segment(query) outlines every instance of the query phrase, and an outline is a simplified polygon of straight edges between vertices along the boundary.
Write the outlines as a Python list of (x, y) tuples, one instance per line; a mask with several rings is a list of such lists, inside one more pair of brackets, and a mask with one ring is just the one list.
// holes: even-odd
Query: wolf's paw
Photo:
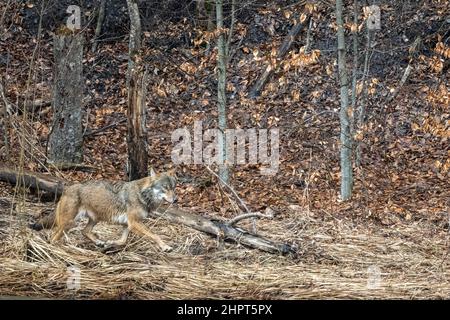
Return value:
[(110, 240), (108, 240), (104, 242), (103, 246), (105, 247), (109, 247), (113, 245), (113, 242)]
[(102, 240), (97, 239), (95, 242), (95, 245), (100, 247), (104, 247), (106, 246), (106, 242)]
[(172, 247), (167, 245), (163, 245), (161, 248), (162, 251), (165, 252), (170, 252), (174, 249)]
[(118, 241), (111, 240), (107, 240), (104, 245), (105, 248), (112, 248), (121, 247), (124, 245), (117, 242)]

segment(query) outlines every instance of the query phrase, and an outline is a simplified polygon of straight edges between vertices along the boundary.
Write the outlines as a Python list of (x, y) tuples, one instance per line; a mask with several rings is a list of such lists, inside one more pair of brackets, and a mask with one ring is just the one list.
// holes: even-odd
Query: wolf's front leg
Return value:
[(150, 239), (158, 244), (162, 251), (166, 252), (170, 252), (173, 248), (169, 246), (158, 236), (152, 233), (142, 222), (134, 220), (129, 220), (128, 225), (129, 223), (129, 229), (134, 232), (143, 236)]
[(104, 246), (105, 244), (105, 242), (99, 239), (98, 238), (96, 234), (92, 231), (94, 227), (97, 223), (97, 221), (89, 217), (89, 220), (87, 224), (83, 230), (82, 229), (82, 234), (87, 238), (93, 242), (98, 246)]
[(116, 240), (109, 240), (105, 243), (107, 247), (112, 246), (110, 247), (119, 246), (124, 246), (128, 238), (129, 232), (130, 231), (128, 227), (124, 227), (123, 232), (120, 239)]

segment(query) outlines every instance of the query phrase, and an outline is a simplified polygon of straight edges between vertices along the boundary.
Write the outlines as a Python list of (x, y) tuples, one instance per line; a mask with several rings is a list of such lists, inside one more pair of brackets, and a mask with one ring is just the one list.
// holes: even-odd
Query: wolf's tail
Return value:
[(48, 229), (52, 228), (55, 223), (56, 219), (55, 218), (56, 216), (54, 212), (51, 213), (41, 218), (36, 222), (29, 225), (30, 228), (36, 230)]

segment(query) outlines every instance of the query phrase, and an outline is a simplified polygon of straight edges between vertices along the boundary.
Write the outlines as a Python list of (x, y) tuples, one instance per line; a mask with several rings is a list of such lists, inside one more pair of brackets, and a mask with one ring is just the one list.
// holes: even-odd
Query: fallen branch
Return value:
[(127, 121), (127, 118), (123, 118), (123, 119), (117, 121), (105, 126), (98, 129), (88, 131), (82, 136), (85, 137), (92, 135), (96, 135), (110, 128), (114, 127)]
[(154, 216), (163, 218), (173, 223), (186, 225), (192, 228), (226, 240), (231, 240), (240, 244), (266, 252), (280, 254), (295, 254), (295, 249), (290, 246), (290, 245), (282, 243), (277, 243), (271, 240), (255, 235), (249, 233), (242, 229), (234, 227), (228, 223), (218, 220), (211, 220), (204, 217), (187, 212), (183, 210), (172, 208), (162, 208), (152, 212)]
[(26, 170), (18, 171), (5, 167), (0, 167), (0, 181), (7, 182), (15, 186), (19, 186), (39, 191), (40, 190), (48, 192), (54, 194), (57, 198), (62, 194), (64, 182), (63, 180), (55, 177), (33, 172)]
[(291, 47), (295, 39), (299, 33), (302, 28), (305, 21), (309, 22), (309, 18), (304, 17), (299, 19), (292, 28), (284, 40), (279, 49), (274, 63), (270, 62), (266, 67), (265, 70), (257, 80), (251, 90), (249, 96), (252, 98), (256, 98), (260, 93), (268, 80), (275, 70), (278, 68), (279, 62), (286, 54)]
[(47, 100), (39, 99), (34, 99), (36, 100), (28, 101), (27, 101), (22, 110), (18, 110), (20, 115), (26, 108), (27, 113), (28, 112), (34, 113), (35, 111), (43, 109), (47, 107), (51, 106), (51, 101)]
[(87, 172), (93, 172), (97, 170), (95, 167), (89, 165), (73, 163), (59, 162), (61, 163), (55, 163), (51, 165), (59, 170), (75, 170)]
[(406, 68), (404, 73), (402, 77), (399, 85), (394, 91), (392, 95), (388, 100), (388, 102), (392, 101), (398, 94), (399, 92), (406, 82), (411, 72), (411, 64), (408, 64), (407, 68)]
[(412, 64), (414, 56), (419, 49), (421, 45), (422, 40), (420, 36), (418, 36), (413, 43), (409, 49), (409, 56), (408, 60), (409, 60), (408, 64), (406, 68), (399, 84), (397, 88), (393, 91), (392, 95), (388, 98), (388, 102), (390, 102), (394, 99), (395, 99), (398, 94), (405, 84), (411, 72), (412, 66)]
[(233, 194), (238, 200), (244, 208), (248, 214), (250, 211), (243, 200), (239, 197), (235, 190), (219, 177), (217, 173), (216, 173), (208, 166), (206, 166), (207, 170), (219, 179), (221, 183), (225, 185)]

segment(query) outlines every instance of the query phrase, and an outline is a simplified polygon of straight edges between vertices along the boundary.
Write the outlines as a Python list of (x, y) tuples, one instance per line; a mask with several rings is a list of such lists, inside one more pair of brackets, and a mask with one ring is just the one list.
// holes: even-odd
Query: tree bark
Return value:
[(132, 59), (134, 60), (133, 64), (134, 66), (131, 72), (129, 87), (128, 103), (127, 128), (128, 162), (129, 160), (128, 175), (130, 181), (142, 178), (148, 175), (147, 135), (146, 120), (146, 103), (145, 99), (146, 95), (146, 72), (139, 56), (135, 54)]
[(228, 183), (229, 177), (229, 172), (226, 160), (227, 159), (225, 137), (225, 131), (227, 127), (226, 100), (226, 71), (227, 51), (225, 39), (223, 20), (223, 5), (222, 0), (216, 0), (216, 10), (217, 28), (219, 35), (217, 44), (218, 48), (217, 63), (218, 69), (218, 84), (217, 88), (218, 94), (218, 118), (219, 130), (221, 131), (221, 135), (219, 135), (219, 154), (218, 158), (219, 164), (219, 177), (224, 183)]
[(52, 126), (48, 142), (48, 155), (50, 163), (73, 163), (78, 164), (83, 161), (82, 107), (83, 82), (82, 75), (83, 37), (82, 33), (74, 33), (66, 28), (61, 28), (56, 33), (54, 37), (54, 45), (55, 65), (54, 76), (53, 107), (54, 113)]
[(364, 127), (363, 129), (365, 114), (365, 110), (368, 99), (368, 85), (367, 80), (369, 73), (370, 62), (371, 40), (371, 30), (366, 27), (367, 30), (366, 47), (364, 63), (362, 79), (362, 98), (358, 108), (357, 129), (360, 135), (356, 147), (356, 157), (355, 161), (357, 166), (359, 167), (361, 163), (361, 143), (364, 139)]
[(134, 62), (132, 58), (139, 51), (141, 47), (141, 22), (140, 18), (139, 9), (136, 0), (127, 0), (127, 4), (129, 13), (130, 21), (129, 49), (128, 71), (127, 76), (127, 86), (130, 79), (131, 73), (134, 66), (133, 64)]
[(359, 11), (358, 0), (354, 0), (353, 5), (353, 10), (354, 18), (353, 22), (352, 31), (353, 51), (352, 49), (353, 57), (353, 67), (352, 84), (351, 105), (350, 120), (349, 118), (350, 124), (350, 130), (353, 143), (353, 139), (355, 132), (354, 119), (355, 119), (354, 115), (356, 114), (357, 94), (357, 77), (359, 69), (358, 60), (359, 62), (358, 38), (358, 17)]
[(139, 13), (139, 9), (136, 0), (127, 0), (127, 3), (131, 22), (129, 48), (129, 58), (127, 82), (128, 86), (127, 136), (128, 156), (128, 177), (130, 181), (145, 177), (148, 173), (147, 137), (146, 118), (146, 74), (140, 53), (141, 43), (141, 23)]
[(349, 112), (348, 80), (346, 62), (346, 50), (343, 23), (343, 5), (342, 0), (336, 0), (336, 16), (338, 29), (337, 33), (338, 43), (338, 66), (339, 70), (340, 92), (341, 105), (340, 112), (340, 122), (341, 130), (340, 134), (341, 148), (340, 156), (341, 174), (341, 199), (344, 201), (350, 199), (352, 192), (353, 179), (352, 166), (352, 160), (351, 156), (352, 150), (352, 140), (350, 131)]

